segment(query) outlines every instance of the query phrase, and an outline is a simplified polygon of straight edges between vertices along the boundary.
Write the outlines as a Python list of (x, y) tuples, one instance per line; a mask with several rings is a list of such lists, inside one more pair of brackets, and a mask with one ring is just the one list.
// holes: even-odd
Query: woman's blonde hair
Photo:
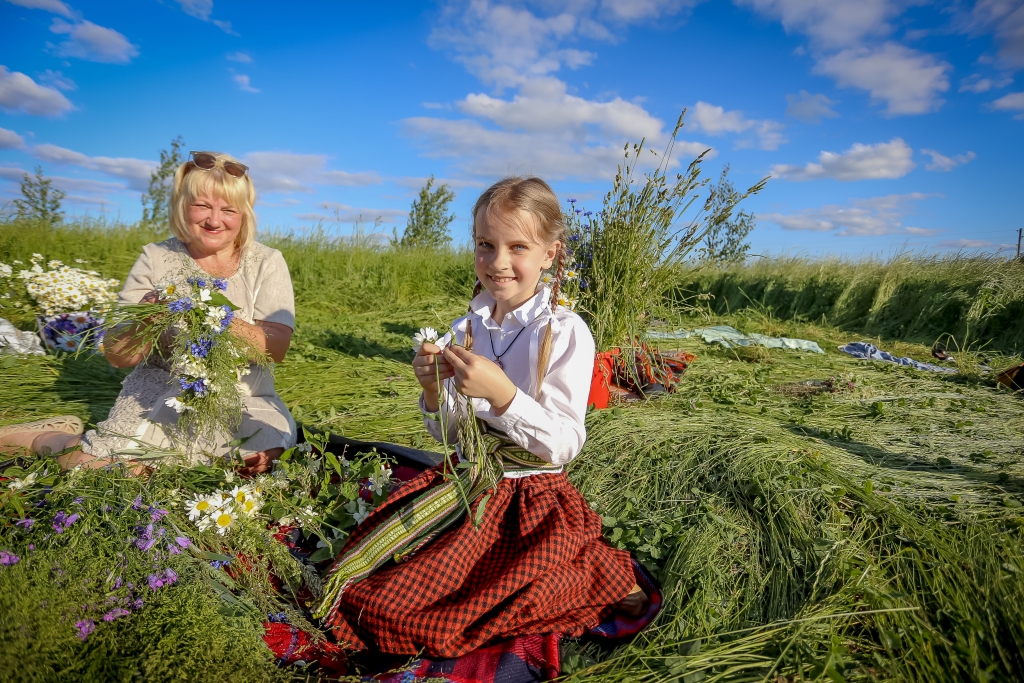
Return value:
[(192, 238), (188, 228), (188, 207), (200, 196), (210, 196), (220, 198), (240, 211), (242, 219), (240, 231), (236, 239), (236, 248), (241, 251), (254, 241), (257, 223), (254, 208), (256, 193), (248, 173), (239, 178), (224, 172), (223, 161), (239, 161), (228, 154), (217, 153), (215, 167), (208, 170), (199, 168), (191, 161), (182, 164), (175, 173), (169, 213), (170, 230), (183, 243), (188, 244)]
[[(537, 237), (545, 244), (550, 245), (559, 242), (553, 265), (554, 271), (550, 302), (552, 312), (557, 308), (560, 293), (560, 288), (567, 264), (566, 229), (557, 196), (546, 182), (536, 177), (519, 177), (513, 176), (502, 179), (483, 192), (475, 204), (473, 210), (473, 234), (475, 238), (477, 218), (491, 211), (497, 211), (510, 217), (521, 210), (537, 218)], [(544, 333), (538, 355), (538, 383), (535, 397), (539, 400), (550, 357), (552, 340), (552, 324), (549, 320)], [(464, 344), (468, 348), (472, 347), (472, 321), (468, 317)], [(478, 280), (473, 293), (474, 298), (479, 294), (483, 286)]]

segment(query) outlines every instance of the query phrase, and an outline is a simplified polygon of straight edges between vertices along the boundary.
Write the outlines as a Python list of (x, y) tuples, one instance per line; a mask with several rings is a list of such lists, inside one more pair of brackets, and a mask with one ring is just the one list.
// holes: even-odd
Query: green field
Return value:
[[(675, 395), (590, 414), (586, 449), (571, 466), (570, 477), (605, 520), (609, 540), (638, 554), (662, 581), (667, 605), (653, 627), (631, 644), (609, 651), (587, 643), (566, 644), (566, 675), (578, 681), (1010, 681), (1024, 676), (1024, 403), (984, 371), (1020, 362), (1024, 281), (1020, 265), (980, 258), (904, 259), (888, 264), (785, 260), (723, 270), (682, 270), (657, 318), (675, 328), (727, 323), (742, 330), (816, 340), (827, 353), (709, 347), (691, 338), (679, 344), (698, 356)], [(410, 336), (417, 328), (460, 316), (472, 285), (470, 255), (460, 252), (399, 252), (321, 237), (265, 239), (283, 250), (294, 280), (299, 321), (291, 351), (276, 373), (278, 391), (299, 419), (351, 436), (430, 447), (415, 403), (419, 390), (410, 370)], [(257, 618), (223, 614), (220, 596), (185, 559), (176, 559), (182, 580), (131, 617), (98, 627), (95, 637), (81, 643), (69, 619), (86, 581), (104, 581), (99, 555), (118, 553), (101, 534), (53, 538), (31, 558), (18, 547), (17, 512), (4, 508), (0, 544), (25, 556), (19, 564), (0, 567), (0, 671), (19, 671), (22, 680), (227, 680), (316, 679), (313, 674), (277, 670), (261, 648)], [(74, 413), (92, 424), (106, 417), (124, 375), (100, 359), (47, 357), (0, 363), (0, 425), (57, 413)], [(77, 224), (60, 230), (0, 224), (0, 261), (25, 260), (35, 251), (70, 263), (81, 257), (105, 275), (122, 279), (151, 233), (139, 228)], [(944, 332), (973, 347), (958, 356), (962, 373), (953, 377), (854, 359), (835, 350), (838, 344), (865, 338), (895, 353), (929, 361), (929, 345)], [(132, 495), (143, 484), (100, 472), (83, 476), (78, 485), (96, 495)], [(189, 485), (189, 474), (160, 472), (147, 485), (151, 494)], [(714, 293), (703, 311), (694, 307), (694, 294)], [(832, 380), (833, 391), (807, 387), (811, 380)], [(0, 312), (27, 328), (31, 320)], [(51, 571), (63, 561), (60, 581)]]

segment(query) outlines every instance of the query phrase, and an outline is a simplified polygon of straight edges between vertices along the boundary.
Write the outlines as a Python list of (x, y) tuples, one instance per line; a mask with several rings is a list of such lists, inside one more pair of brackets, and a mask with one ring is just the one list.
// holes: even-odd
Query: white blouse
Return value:
[[(489, 401), (479, 398), (471, 398), (477, 416), (509, 436), (512, 441), (545, 461), (561, 466), (573, 459), (582, 449), (586, 438), (585, 419), (595, 356), (595, 344), (587, 324), (575, 313), (561, 306), (552, 312), (549, 288), (542, 288), (535, 296), (497, 322), (490, 316), (497, 301), (485, 290), (472, 300), (469, 314), (457, 320), (453, 325), (458, 343), (463, 344), (467, 318), (472, 320), (473, 352), (492, 360), (499, 359), (505, 373), (517, 388), (515, 397), (502, 415), (495, 415)], [(537, 363), (540, 346), (549, 319), (552, 323), (551, 354), (539, 401), (535, 399), (537, 384)], [(456, 392), (453, 378), (445, 381), (445, 400), (442, 406), (448, 426), (448, 443), (456, 444), (457, 436), (453, 410)], [(425, 414), (424, 422), (431, 435), (442, 442), (441, 423), (425, 410), (421, 394), (420, 405)], [(505, 477), (532, 476), (524, 473), (507, 473)], [(444, 342), (450, 341), (450, 333), (444, 336)]]

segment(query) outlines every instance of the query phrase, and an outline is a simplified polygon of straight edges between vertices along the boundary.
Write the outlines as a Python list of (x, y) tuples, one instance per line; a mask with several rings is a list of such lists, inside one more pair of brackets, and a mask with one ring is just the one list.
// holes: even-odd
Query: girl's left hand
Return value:
[(469, 397), (486, 399), (490, 403), (497, 414), (502, 414), (514, 398), (517, 391), (516, 387), (497, 364), (460, 346), (449, 346), (443, 350), (442, 355), (453, 368), (455, 385), (460, 392)]

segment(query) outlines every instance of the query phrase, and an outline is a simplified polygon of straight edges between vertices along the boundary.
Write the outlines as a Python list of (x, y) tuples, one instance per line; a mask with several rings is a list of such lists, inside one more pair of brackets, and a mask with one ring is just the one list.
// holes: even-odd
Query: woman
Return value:
[[(287, 265), (280, 252), (255, 242), (255, 191), (246, 167), (228, 155), (193, 151), (189, 161), (179, 167), (175, 175), (170, 210), (171, 239), (145, 246), (118, 297), (121, 304), (157, 302), (157, 288), (184, 282), (189, 275), (204, 274), (228, 279), (227, 298), (238, 308), (230, 328), (279, 363), (286, 355), (294, 329), (294, 297)], [(165, 403), (180, 390), (169, 374), (169, 364), (159, 349), (141, 348), (135, 340), (137, 327), (108, 335), (103, 351), (114, 367), (133, 367), (107, 419), (83, 435), (80, 421), (70, 416), (4, 428), (0, 433), (0, 445), (27, 447), (40, 454), (78, 448), (58, 458), (63, 467), (99, 467), (110, 463), (126, 450), (143, 447), (176, 448), (188, 454), (191, 461), (200, 462), (230, 453), (229, 441), (245, 439), (239, 449), (246, 465), (243, 474), (265, 472), (275, 458), (296, 443), (296, 424), (275, 390), (271, 374), (253, 363), (239, 384), (243, 405), (242, 423), (236, 435), (222, 434), (212, 443), (175, 443), (174, 427), (178, 414)]]

